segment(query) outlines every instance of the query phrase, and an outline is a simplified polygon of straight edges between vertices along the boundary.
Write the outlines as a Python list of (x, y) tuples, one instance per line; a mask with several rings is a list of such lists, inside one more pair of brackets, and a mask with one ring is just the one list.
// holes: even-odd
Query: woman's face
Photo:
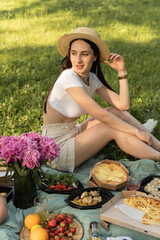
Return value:
[(94, 61), (96, 60), (96, 56), (94, 54), (93, 50), (90, 46), (89, 44), (82, 40), (77, 40), (72, 43), (70, 53), (70, 59), (75, 72), (81, 77), (85, 78), (86, 77), (88, 78), (93, 62)]

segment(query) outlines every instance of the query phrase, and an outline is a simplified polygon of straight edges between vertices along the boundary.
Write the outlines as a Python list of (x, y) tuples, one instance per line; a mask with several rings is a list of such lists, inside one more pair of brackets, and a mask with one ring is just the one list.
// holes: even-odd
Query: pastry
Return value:
[(95, 167), (94, 168), (92, 173), (93, 173), (98, 180), (104, 183), (110, 184), (112, 185), (116, 185), (121, 183), (127, 181), (127, 173), (119, 165), (111, 163), (111, 164), (106, 163), (103, 163), (99, 164)]
[(124, 203), (139, 210), (141, 210), (145, 212), (144, 217), (143, 215), (142, 223), (145, 224), (152, 225), (156, 225), (160, 224), (160, 201), (152, 199), (152, 198), (143, 197), (139, 196), (133, 196), (129, 198), (124, 198)]

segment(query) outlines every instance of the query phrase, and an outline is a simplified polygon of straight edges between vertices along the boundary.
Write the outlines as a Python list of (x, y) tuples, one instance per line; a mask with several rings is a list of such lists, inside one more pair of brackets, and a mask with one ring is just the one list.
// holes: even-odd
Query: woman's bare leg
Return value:
[[(135, 118), (128, 112), (126, 111), (121, 111), (113, 107), (110, 107), (105, 110), (108, 111), (115, 115), (124, 121), (133, 126), (134, 126), (140, 130), (147, 132), (149, 131)], [(82, 131), (87, 129), (88, 128), (92, 127), (95, 123), (93, 118), (91, 117), (87, 119), (82, 123)], [(151, 145), (155, 150), (160, 151), (160, 141), (151, 134), (152, 139), (152, 143)]]
[[(160, 160), (160, 152), (156, 150), (142, 141), (136, 137), (132, 135), (122, 132), (113, 129), (98, 121), (99, 120), (93, 120), (92, 118), (92, 121), (86, 123), (87, 128), (78, 135), (76, 136), (75, 145), (75, 150), (76, 158), (75, 163), (76, 167), (77, 167), (86, 160), (93, 156), (100, 150), (109, 142), (112, 140), (115, 140), (119, 147), (125, 152), (137, 158), (157, 160)], [(82, 125), (82, 128), (84, 128), (84, 125)]]
[[(149, 131), (135, 118), (128, 112), (126, 111), (121, 111), (113, 107), (112, 107), (105, 109), (118, 117), (131, 125), (132, 125), (139, 129), (140, 130), (147, 132)], [(151, 145), (155, 150), (160, 151), (160, 141), (151, 134), (152, 139), (152, 143)]]

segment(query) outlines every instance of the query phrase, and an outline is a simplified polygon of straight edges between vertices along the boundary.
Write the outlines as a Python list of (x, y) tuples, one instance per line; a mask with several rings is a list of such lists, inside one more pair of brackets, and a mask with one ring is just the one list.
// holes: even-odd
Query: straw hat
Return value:
[(100, 38), (100, 36), (98, 32), (97, 32), (93, 29), (86, 27), (78, 27), (80, 28), (76, 28), (73, 33), (65, 34), (60, 37), (57, 42), (57, 47), (61, 55), (64, 57), (67, 55), (68, 51), (69, 45), (72, 40), (81, 38), (82, 39), (86, 39), (91, 41), (96, 44), (99, 49), (100, 55), (100, 62), (104, 62), (103, 61), (108, 59), (109, 57), (110, 52), (107, 46)]

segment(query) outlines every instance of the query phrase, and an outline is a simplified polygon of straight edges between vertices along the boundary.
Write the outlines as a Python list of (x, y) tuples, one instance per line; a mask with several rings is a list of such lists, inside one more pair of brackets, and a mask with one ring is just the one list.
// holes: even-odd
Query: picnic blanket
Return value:
[[(69, 195), (55, 194), (48, 194), (38, 189), (38, 194), (42, 195), (46, 195), (48, 199), (49, 211), (51, 213), (70, 213), (83, 225), (84, 233), (83, 240), (89, 239), (88, 235), (89, 223), (92, 221), (96, 221), (100, 224), (100, 213), (101, 209), (100, 208), (92, 210), (81, 210), (73, 208), (66, 203), (65, 200)], [(15, 207), (12, 198), (8, 203), (8, 215), (6, 219), (0, 226), (0, 240), (19, 240), (19, 233), (21, 229), (24, 224), (24, 220), (25, 216), (31, 213), (34, 213), (35, 211), (34, 207), (24, 210)], [(158, 240), (159, 238), (152, 237), (152, 236), (131, 230), (124, 227), (121, 227), (113, 224), (109, 224), (109, 231), (100, 226), (101, 240), (106, 240), (107, 236), (108, 237), (128, 236), (134, 240)], [(160, 164), (157, 163), (151, 160), (143, 159), (135, 161), (129, 161), (128, 159), (120, 160), (121, 164), (122, 163), (127, 167), (129, 171), (135, 172), (139, 174), (144, 178), (150, 174), (156, 174), (160, 172)], [(85, 187), (89, 187), (88, 186), (89, 173), (93, 166), (96, 162), (104, 159), (104, 156), (100, 156), (99, 159), (92, 158), (87, 161), (78, 168), (74, 174), (74, 176), (78, 178)], [(44, 171), (48, 173), (61, 173), (46, 166), (45, 165)], [(115, 195), (119, 193), (118, 190), (117, 192), (113, 192)]]

